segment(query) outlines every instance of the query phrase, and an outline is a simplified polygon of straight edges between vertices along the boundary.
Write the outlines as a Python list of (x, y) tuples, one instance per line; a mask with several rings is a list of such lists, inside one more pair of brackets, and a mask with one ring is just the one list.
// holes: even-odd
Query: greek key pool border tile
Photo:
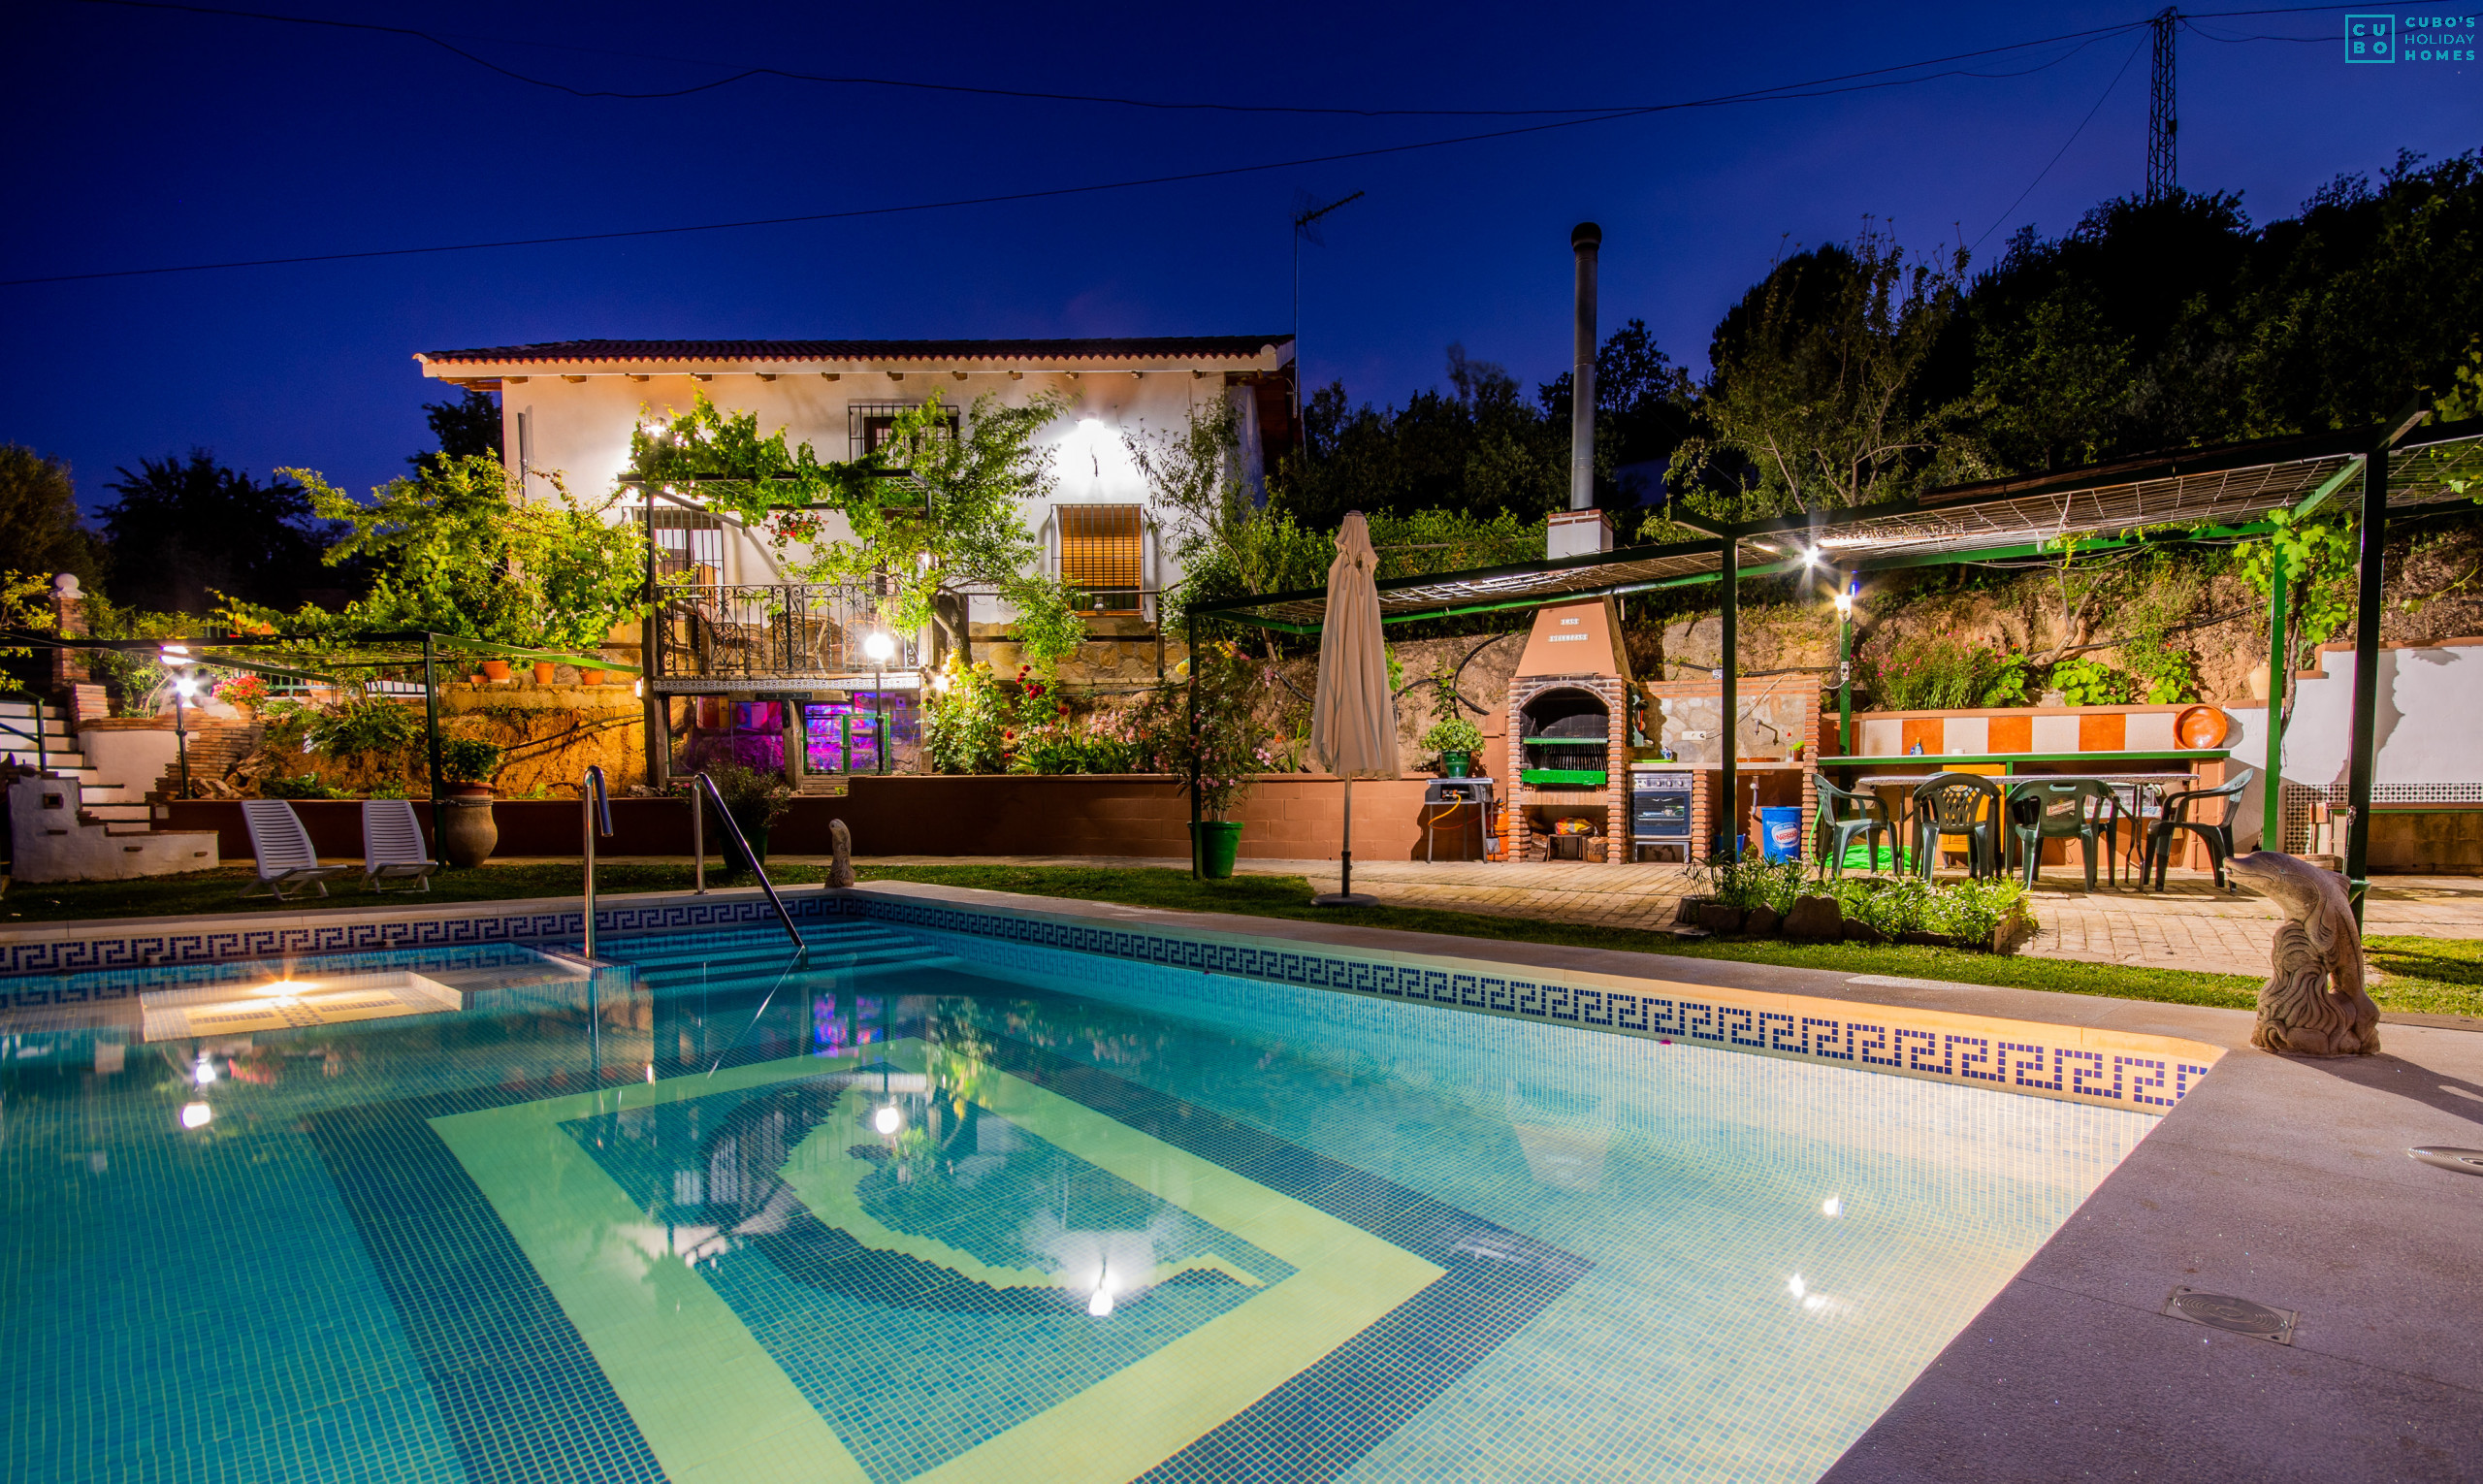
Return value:
[[(292, 923), (188, 930), (157, 927), (120, 933), (101, 932), (77, 938), (0, 943), (0, 1009), (48, 1008), (112, 1000), (137, 991), (135, 985), (79, 986), (61, 984), (62, 977), (101, 971), (206, 964), (292, 955), (469, 947), (498, 943), (558, 943), (583, 939), (583, 912), (574, 910), (480, 912), (470, 916), (360, 919), (331, 923)], [(767, 925), (774, 912), (764, 899), (723, 901), (692, 899), (646, 903), (623, 902), (597, 910), (598, 933), (617, 937)], [(860, 916), (863, 904), (848, 897), (804, 892), (786, 900), (788, 911), (799, 921), (822, 921)]]
[[(1507, 976), (1481, 965), (1428, 963), (1339, 949), (1261, 946), (1169, 931), (1152, 931), (875, 895), (865, 898), (870, 919), (995, 944), (1046, 949), (1555, 1023), (2161, 1114), (2175, 1106), (2209, 1070), (2219, 1052), (2199, 1043), (1807, 997), (1701, 987), (1692, 999), (1681, 984), (1627, 988), (1612, 984)], [(1013, 956), (1001, 951), (987, 956), (1004, 964)]]

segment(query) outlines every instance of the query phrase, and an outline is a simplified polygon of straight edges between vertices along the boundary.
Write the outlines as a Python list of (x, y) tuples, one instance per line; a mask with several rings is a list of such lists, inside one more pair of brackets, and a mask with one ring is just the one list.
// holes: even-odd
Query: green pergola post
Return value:
[(2358, 578), (2351, 748), (2348, 768), (2348, 801), (2351, 812), (2344, 864), (2349, 896), (2358, 926), (2363, 921), (2368, 886), (2368, 857), (2374, 761), (2376, 697), (2383, 601), (2382, 578), (2391, 440), (2383, 432), (2365, 464)]
[(1848, 573), (1837, 572), (1839, 587), (1835, 602), (1839, 613), (1838, 756), (1853, 757), (1852, 735), (1852, 609), (1854, 581)]
[(433, 849), (435, 859), (444, 864), (444, 808), (441, 789), (442, 752), (439, 728), (435, 642), (432, 633), (423, 633), (423, 658), (425, 689), (427, 746), (433, 831)]
[(2288, 577), (2282, 547), (2271, 545), (2271, 604), (2270, 675), (2266, 730), (2266, 754), (2263, 780), (2263, 816), (2261, 850), (2281, 851), (2285, 844), (2282, 816), (2282, 743), (2283, 712), (2289, 677), (2289, 656), (2286, 642)]
[(1187, 680), (1185, 687), (1190, 745), (1188, 749), (1188, 790), (1190, 806), (1189, 831), (1192, 848), (1192, 873), (1194, 881), (1203, 877), (1202, 823), (1203, 815), (1199, 791), (1201, 780), (1198, 753), (1199, 711), (1198, 696), (1199, 661), (1195, 609), (1185, 613), (1185, 634)]

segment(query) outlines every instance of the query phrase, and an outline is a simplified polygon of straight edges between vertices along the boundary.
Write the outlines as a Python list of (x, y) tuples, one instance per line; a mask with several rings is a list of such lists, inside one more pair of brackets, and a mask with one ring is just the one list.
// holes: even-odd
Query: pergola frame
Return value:
[[(1722, 708), (1726, 720), (1722, 796), (1734, 797), (1738, 585), (1747, 578), (1811, 569), (1844, 592), (1862, 573), (1939, 565), (2047, 557), (2172, 542), (2265, 538), (2276, 529), (2275, 515), (2306, 516), (2360, 478), (2361, 513), (2346, 878), (2358, 919), (2367, 894), (2382, 570), (2388, 510), (2483, 499), (2483, 419), (2470, 419), (2413, 436), (2430, 415), (2420, 398), (2376, 428), (2263, 440), (2120, 462), (2056, 474), (1983, 482), (1868, 506), (1725, 523), (1677, 509), (1667, 515), (1708, 538), (1457, 572), (1398, 577), (1378, 581), (1383, 626), (1506, 611), (1709, 583), (1720, 584)], [(2276, 552), (2270, 619), (2271, 672), (2264, 791), (2263, 849), (2281, 844), (2282, 719), (2290, 659), (2285, 644), (2287, 575)], [(1322, 588), (1199, 603), (1187, 611), (1187, 636), (1193, 657), (1201, 616), (1298, 634), (1319, 633), (1327, 601)], [(1840, 753), (1851, 752), (1851, 613), (1839, 624)], [(1200, 822), (1194, 765), (1191, 781), (1193, 825)], [(1745, 563), (1745, 542), (1767, 560)]]
[(443, 836), (442, 765), (436, 662), (441, 654), (472, 653), (532, 662), (566, 663), (616, 673), (641, 675), (641, 668), (594, 657), (515, 646), (419, 629), (362, 630), (318, 640), (264, 635), (206, 637), (168, 636), (146, 639), (103, 639), (20, 629), (0, 632), (0, 644), (31, 648), (161, 654), (168, 648), (184, 650), (186, 661), (293, 680), (339, 684), (338, 676), (315, 669), (285, 666), (239, 657), (229, 652), (273, 649), (303, 655), (314, 662), (344, 669), (408, 667), (418, 662), (423, 668), (428, 770), (435, 848)]

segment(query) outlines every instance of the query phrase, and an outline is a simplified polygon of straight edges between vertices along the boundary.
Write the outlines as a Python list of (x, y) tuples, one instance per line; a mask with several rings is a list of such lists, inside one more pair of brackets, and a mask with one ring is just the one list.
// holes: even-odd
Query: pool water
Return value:
[(515, 946), (145, 972), (147, 988), (192, 990), (409, 971), (461, 1010), (144, 1043), (134, 1004), (0, 1022), (0, 1319), (18, 1366), (0, 1455), (7, 1478), (513, 1480), (1812, 1479), (1836, 1458), (2154, 1123), (2133, 1113), (1024, 947), (850, 920), (808, 929), (801, 958), (777, 935), (720, 933), (613, 941), (598, 974)]

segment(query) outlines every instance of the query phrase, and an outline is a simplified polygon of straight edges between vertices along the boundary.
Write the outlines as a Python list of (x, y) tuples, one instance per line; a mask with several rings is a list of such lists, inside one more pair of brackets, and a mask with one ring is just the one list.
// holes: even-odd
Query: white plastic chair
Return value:
[(349, 871), (351, 866), (322, 866), (299, 817), (286, 799), (249, 799), (241, 801), (256, 859), (257, 879), (253, 886), (242, 889), (242, 896), (272, 895), (281, 900), (306, 886), (316, 886), (322, 898), (327, 895), (325, 881)]
[(363, 885), (374, 893), (387, 891), (391, 882), (403, 884), (397, 889), (428, 891), (429, 877), (436, 866), (425, 845), (411, 801), (403, 799), (371, 799), (363, 801), (362, 816), (365, 854)]

